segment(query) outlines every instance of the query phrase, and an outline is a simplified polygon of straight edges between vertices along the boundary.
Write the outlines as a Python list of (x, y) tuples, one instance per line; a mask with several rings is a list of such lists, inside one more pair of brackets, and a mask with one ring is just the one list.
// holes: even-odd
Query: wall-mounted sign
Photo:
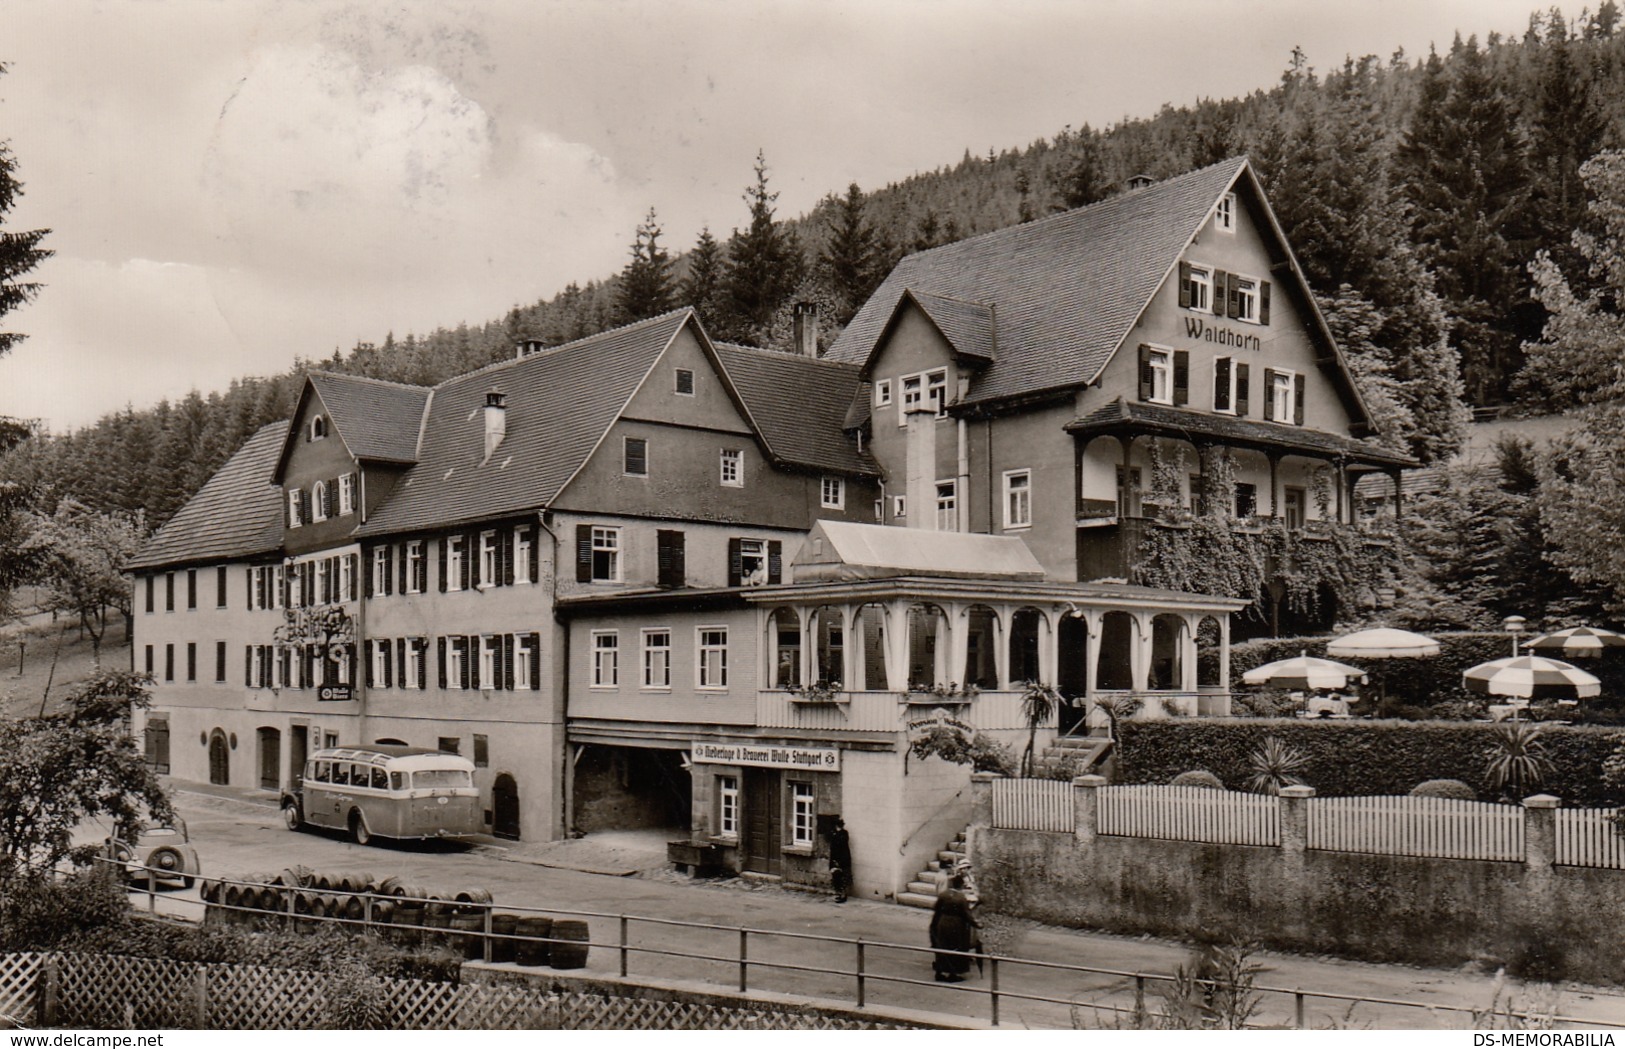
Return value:
[(836, 748), (813, 748), (749, 744), (725, 744), (697, 741), (692, 746), (692, 761), (696, 763), (724, 764), (745, 766), (800, 769), (806, 771), (835, 772), (840, 770), (840, 751)]
[(351, 686), (322, 686), (318, 692), (318, 700), (323, 701), (348, 701), (353, 699), (353, 690)]
[(1262, 344), (1260, 337), (1256, 335), (1245, 334), (1226, 327), (1217, 326), (1203, 321), (1199, 318), (1187, 317), (1185, 321), (1185, 334), (1188, 339), (1248, 350), (1261, 350)]
[(967, 722), (951, 716), (945, 708), (939, 707), (933, 709), (928, 717), (909, 721), (906, 725), (912, 739), (918, 739), (934, 729), (949, 729), (957, 732), (967, 739), (975, 735), (975, 728)]

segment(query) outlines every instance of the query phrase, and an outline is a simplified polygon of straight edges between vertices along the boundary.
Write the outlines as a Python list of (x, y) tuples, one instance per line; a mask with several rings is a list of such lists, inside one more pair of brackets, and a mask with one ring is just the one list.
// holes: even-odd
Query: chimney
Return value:
[(1145, 188), (1154, 184), (1157, 180), (1148, 174), (1141, 173), (1131, 176), (1127, 181), (1127, 188), (1131, 191)]
[(936, 415), (933, 409), (921, 406), (910, 410), (906, 413), (905, 448), (905, 490), (908, 512), (905, 523), (908, 528), (934, 530), (936, 526), (936, 479), (938, 475), (936, 467)]
[(484, 460), (489, 460), (505, 435), (505, 395), (500, 391), (493, 389), (487, 392), (484, 410)]
[(800, 355), (812, 358), (818, 358), (819, 324), (817, 303), (801, 302), (793, 306), (793, 337), (795, 352)]
[(522, 358), (542, 351), (546, 346), (542, 339), (534, 337), (525, 337), (518, 342), (516, 348), (516, 358)]

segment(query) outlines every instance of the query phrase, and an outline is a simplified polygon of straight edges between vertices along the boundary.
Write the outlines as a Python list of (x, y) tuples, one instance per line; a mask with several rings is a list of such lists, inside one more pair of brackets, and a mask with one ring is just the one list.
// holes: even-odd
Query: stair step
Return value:
[(910, 891), (896, 893), (895, 899), (897, 903), (928, 910), (935, 908), (937, 898), (935, 894), (927, 895)]
[(965, 858), (965, 853), (951, 850), (943, 850), (936, 855), (939, 862), (956, 863)]
[(937, 885), (934, 880), (928, 881), (921, 881), (918, 880), (909, 882), (907, 888), (909, 892), (930, 896), (934, 899), (939, 890)]

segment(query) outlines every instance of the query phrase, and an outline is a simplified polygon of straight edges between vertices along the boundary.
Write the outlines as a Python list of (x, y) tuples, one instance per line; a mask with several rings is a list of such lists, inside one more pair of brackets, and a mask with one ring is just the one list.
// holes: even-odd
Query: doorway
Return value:
[(279, 730), (273, 727), (260, 727), (258, 733), (260, 768), (259, 787), (266, 790), (279, 790), (281, 777), (280, 778), (281, 751)]
[(1086, 621), (1078, 616), (1062, 616), (1057, 624), (1057, 689), (1063, 699), (1057, 714), (1059, 735), (1068, 735), (1085, 723), (1088, 711), (1087, 680), (1088, 631)]
[(211, 734), (209, 741), (209, 782), (215, 785), (229, 785), (229, 749), (226, 737), (222, 730), (216, 729)]
[(519, 797), (515, 779), (506, 772), (496, 775), (493, 785), (493, 834), (498, 837), (514, 840), (520, 840), (520, 818)]
[(290, 789), (298, 789), (301, 783), (308, 752), (308, 727), (301, 725), (295, 725), (290, 728), (289, 741), (289, 775)]
[(781, 831), (779, 813), (781, 774), (779, 770), (747, 767), (743, 770), (744, 818), (742, 849), (745, 870), (778, 876), (782, 872)]

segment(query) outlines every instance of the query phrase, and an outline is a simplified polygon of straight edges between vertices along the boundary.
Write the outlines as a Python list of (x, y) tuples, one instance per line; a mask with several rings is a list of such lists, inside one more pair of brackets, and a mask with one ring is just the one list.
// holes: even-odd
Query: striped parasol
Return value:
[(1375, 628), (1349, 634), (1329, 642), (1327, 646), (1328, 655), (1345, 658), (1413, 658), (1439, 655), (1441, 650), (1438, 640), (1423, 635), (1393, 628)]
[(1528, 650), (1567, 658), (1600, 656), (1603, 650), (1611, 648), (1625, 648), (1625, 635), (1601, 628), (1575, 627), (1543, 635), (1527, 642), (1523, 647)]
[(1526, 699), (1577, 699), (1597, 696), (1601, 690), (1598, 678), (1568, 663), (1539, 656), (1520, 656), (1497, 659), (1468, 669), (1463, 676), (1463, 686), (1472, 691), (1489, 695)]
[(1344, 689), (1351, 679), (1364, 682), (1367, 676), (1362, 669), (1333, 661), (1305, 655), (1298, 657), (1280, 660), (1251, 669), (1243, 674), (1243, 682), (1248, 685), (1268, 685), (1289, 689)]

